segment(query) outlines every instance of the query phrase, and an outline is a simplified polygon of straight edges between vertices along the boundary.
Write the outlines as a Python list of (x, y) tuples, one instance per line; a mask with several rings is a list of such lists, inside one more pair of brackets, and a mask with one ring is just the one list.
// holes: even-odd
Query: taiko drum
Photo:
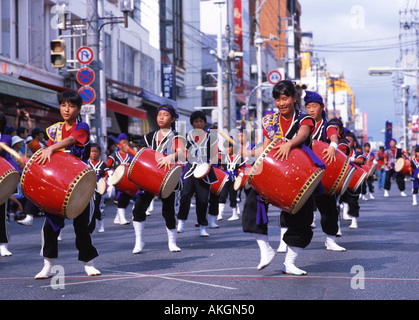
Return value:
[(240, 189), (246, 186), (246, 182), (252, 168), (252, 166), (251, 166), (246, 163), (243, 166), (238, 169), (238, 175), (235, 180), (234, 183), (234, 190), (238, 191)]
[(127, 165), (122, 164), (117, 167), (113, 173), (110, 182), (117, 190), (127, 194), (131, 196), (135, 196), (139, 190), (141, 188), (133, 182), (128, 178), (128, 172), (129, 170)]
[(166, 157), (161, 153), (149, 148), (142, 148), (135, 156), (129, 167), (128, 174), (129, 179), (149, 193), (162, 198), (167, 198), (174, 191), (180, 180), (182, 173), (182, 166), (176, 163), (171, 165), (167, 172), (164, 167), (160, 168), (157, 167), (159, 158)]
[(224, 187), (228, 180), (228, 175), (222, 170), (216, 167), (213, 167), (214, 171), (218, 181), (211, 184), (210, 192), (215, 195), (219, 195)]
[(78, 158), (62, 151), (52, 153), (51, 160), (42, 165), (35, 161), (42, 149), (40, 149), (32, 156), (26, 165), (22, 173), (21, 180), (21, 189), (24, 195), (42, 210), (42, 211), (69, 219), (73, 219), (80, 215), (87, 206), (95, 190), (97, 179), (96, 173), (88, 165)]
[(413, 172), (411, 165), (410, 160), (402, 158), (398, 158), (395, 164), (395, 170), (396, 172), (407, 176), (411, 176)]
[(2, 157), (0, 157), (0, 205), (6, 202), (15, 191), (19, 182), (20, 176), (19, 172), (5, 159)]
[[(326, 194), (332, 195), (338, 193), (340, 187), (341, 187), (345, 177), (350, 169), (350, 162), (348, 158), (339, 150), (335, 150), (336, 161), (331, 162), (326, 164), (327, 167), (321, 180), (324, 189)], [(312, 145), (313, 152), (322, 160), (324, 156), (323, 151), (329, 147), (329, 144), (324, 142), (315, 140)]]
[(292, 148), (287, 159), (281, 160), (276, 160), (274, 156), (278, 149), (273, 149), (277, 144), (285, 143), (277, 139), (272, 141), (258, 158), (253, 166), (248, 178), (248, 181), (259, 195), (270, 202), (273, 205), (289, 213), (293, 214), (297, 213), (309, 198), (320, 182), (324, 174), (324, 170), (316, 166), (311, 159), (309, 155), (299, 148)]
[(359, 166), (355, 165), (354, 168), (355, 168), (353, 176), (350, 182), (349, 181), (348, 189), (354, 192), (360, 187), (367, 177), (367, 173), (364, 169)]

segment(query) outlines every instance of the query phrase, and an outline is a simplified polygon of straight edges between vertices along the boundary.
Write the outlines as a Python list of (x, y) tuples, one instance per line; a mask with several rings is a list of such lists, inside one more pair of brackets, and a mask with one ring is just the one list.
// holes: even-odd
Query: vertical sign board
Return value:
[[(238, 52), (243, 52), (243, 33), (242, 0), (234, 0), (234, 50)], [(244, 89), (243, 68), (243, 59), (239, 59), (236, 62), (235, 75), (236, 73), (236, 93), (243, 93)]]
[(175, 96), (175, 92), (174, 73), (174, 66), (171, 64), (163, 64), (161, 65), (162, 75), (161, 79), (162, 83), (161, 84), (163, 93), (163, 97), (165, 98), (174, 100)]

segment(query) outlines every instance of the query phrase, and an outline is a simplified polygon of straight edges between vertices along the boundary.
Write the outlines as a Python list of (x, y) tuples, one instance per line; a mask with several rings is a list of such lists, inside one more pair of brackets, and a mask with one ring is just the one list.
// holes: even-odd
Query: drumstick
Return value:
[[(121, 147), (121, 145), (122, 145), (118, 139), (111, 135), (109, 138), (113, 140), (113, 141), (117, 143), (118, 147), (122, 148)], [(138, 153), (130, 147), (128, 145), (128, 153), (134, 156)]]
[(3, 142), (0, 142), (0, 147), (4, 149), (7, 152), (13, 156), (18, 160), (24, 160), (25, 158), (16, 151), (8, 146), (8, 145)]
[(229, 143), (235, 146), (236, 146), (237, 142), (234, 140), (223, 131), (222, 130), (218, 130), (218, 134), (222, 136), (224, 138), (229, 141)]

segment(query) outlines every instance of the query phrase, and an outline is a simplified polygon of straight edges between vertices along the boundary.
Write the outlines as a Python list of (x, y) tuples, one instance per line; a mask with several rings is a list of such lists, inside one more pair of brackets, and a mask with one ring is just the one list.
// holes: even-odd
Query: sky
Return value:
[[(368, 67), (396, 67), (396, 61), (400, 58), (399, 37), (399, 22), (400, 18), (399, 11), (414, 8), (419, 9), (419, 1), (415, 0), (356, 0), (299, 0), (302, 8), (300, 23), (303, 31), (309, 31), (313, 32), (314, 53), (319, 58), (324, 58), (329, 72), (342, 74), (355, 95), (355, 107), (368, 114), (368, 135), (374, 141), (384, 141), (384, 134), (380, 132), (384, 127), (386, 120), (401, 124), (401, 117), (396, 115), (397, 107), (395, 101), (394, 76), (373, 77), (368, 74)], [(415, 100), (409, 99), (410, 111), (414, 109)], [(398, 111), (401, 112), (400, 105)]]

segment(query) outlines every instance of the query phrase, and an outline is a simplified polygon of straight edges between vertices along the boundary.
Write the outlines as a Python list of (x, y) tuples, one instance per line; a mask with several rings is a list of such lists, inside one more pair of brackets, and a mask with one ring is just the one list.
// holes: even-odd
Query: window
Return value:
[(160, 3), (161, 47), (162, 53), (162, 61), (173, 64), (184, 69), (183, 28), (183, 11), (182, 0), (161, 0)]
[(122, 42), (120, 42), (120, 52), (119, 59), (120, 63), (118, 66), (118, 80), (129, 84), (134, 84), (134, 49), (131, 47)]
[(44, 19), (43, 14), (43, 0), (32, 0), (28, 2), (29, 15), (28, 26), (28, 37), (29, 41), (28, 45), (29, 51), (29, 63), (35, 66), (40, 67), (44, 67), (44, 62), (45, 50), (47, 50), (44, 45), (43, 28)]
[(140, 86), (144, 89), (154, 93), (155, 89), (154, 82), (155, 84), (155, 64), (154, 59), (142, 53), (141, 54), (141, 62), (140, 67), (141, 65), (140, 76), (141, 74)]
[(11, 58), (10, 57), (11, 51), (10, 53), (11, 35), (10, 31), (11, 23), (11, 11), (10, 0), (2, 0), (0, 9), (1, 11), (1, 49), (0, 53), (4, 56)]

